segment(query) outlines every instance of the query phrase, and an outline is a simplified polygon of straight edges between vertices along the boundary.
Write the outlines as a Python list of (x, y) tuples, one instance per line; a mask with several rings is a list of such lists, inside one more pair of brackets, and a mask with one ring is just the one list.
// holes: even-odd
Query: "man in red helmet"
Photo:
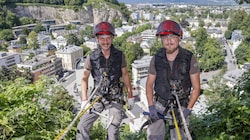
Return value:
[[(190, 115), (192, 108), (197, 100), (200, 92), (200, 74), (199, 70), (198, 63), (192, 52), (189, 51), (178, 45), (183, 35), (183, 32), (180, 25), (174, 21), (170, 20), (161, 22), (157, 30), (156, 36), (160, 38), (163, 46), (154, 56), (151, 61), (146, 84), (146, 92), (150, 117), (153, 123), (148, 126), (147, 131), (147, 136), (148, 140), (165, 140), (165, 124), (163, 119), (159, 119), (159, 114), (166, 116), (171, 116), (171, 105), (173, 108), (177, 116), (177, 120), (181, 120), (180, 115), (176, 101), (176, 96), (173, 96), (172, 92), (176, 90), (183, 113), (188, 125), (188, 116)], [(172, 119), (169, 120), (169, 125), (171, 140), (176, 140), (178, 136)], [(180, 131), (182, 139), (188, 139), (184, 132), (182, 124), (179, 123)]]
[[(129, 75), (127, 70), (125, 56), (122, 51), (115, 48), (112, 43), (113, 39), (115, 35), (115, 31), (113, 27), (110, 23), (106, 22), (101, 22), (95, 26), (94, 30), (94, 34), (96, 39), (98, 43), (98, 48), (89, 54), (86, 59), (84, 69), (82, 81), (82, 99), (81, 112), (84, 108), (82, 107), (86, 106), (88, 98), (87, 92), (88, 82), (89, 75), (92, 74), (94, 80), (94, 84), (95, 88), (101, 81), (101, 88), (96, 92), (97, 96), (93, 96), (92, 100), (99, 95), (102, 97), (101, 101), (95, 102), (91, 109), (95, 111), (101, 113), (105, 108), (109, 107), (109, 115), (114, 117), (111, 124), (108, 128), (108, 134), (107, 139), (112, 140), (117, 140), (119, 137), (119, 129), (123, 114), (123, 107), (124, 103), (123, 96), (123, 84), (120, 80), (121, 76), (122, 78), (127, 90), (128, 101), (127, 105), (128, 109), (132, 109), (134, 102), (134, 98), (132, 92)], [(99, 117), (97, 113), (86, 112), (81, 118), (79, 123), (77, 127), (77, 133), (76, 140), (89, 140), (89, 133), (90, 129), (93, 124)], [(105, 79), (104, 82), (100, 79)]]

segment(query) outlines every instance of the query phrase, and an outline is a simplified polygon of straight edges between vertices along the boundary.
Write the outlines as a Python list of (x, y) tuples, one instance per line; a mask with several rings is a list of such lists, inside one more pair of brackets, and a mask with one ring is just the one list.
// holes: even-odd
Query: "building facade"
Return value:
[(14, 66), (19, 63), (21, 63), (21, 59), (20, 55), (16, 53), (0, 52), (0, 67), (3, 66), (8, 67), (6, 68), (10, 68)]
[(76, 69), (76, 65), (78, 61), (82, 58), (83, 58), (83, 49), (80, 47), (72, 45), (69, 45), (65, 47), (57, 51), (56, 50), (56, 55), (58, 58), (62, 58), (62, 63), (63, 69), (68, 70), (74, 70)]
[(61, 58), (58, 58), (54, 55), (49, 55), (41, 54), (36, 56), (32, 59), (19, 64), (17, 64), (17, 67), (21, 69), (23, 68), (25, 69), (29, 69), (31, 71), (33, 82), (39, 79), (39, 76), (44, 75), (48, 76), (57, 75), (62, 71), (62, 62)]
[(148, 69), (150, 64), (150, 62), (152, 58), (152, 56), (145, 56), (141, 59), (139, 60), (135, 60), (131, 65), (132, 67), (132, 81), (133, 79), (132, 83), (133, 85), (137, 85), (137, 81), (141, 80), (142, 78), (147, 77), (148, 73)]

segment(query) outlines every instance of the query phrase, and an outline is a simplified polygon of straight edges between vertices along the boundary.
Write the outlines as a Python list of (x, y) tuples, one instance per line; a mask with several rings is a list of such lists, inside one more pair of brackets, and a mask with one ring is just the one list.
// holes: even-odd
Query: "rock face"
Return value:
[(30, 17), (39, 20), (45, 20), (52, 19), (56, 20), (56, 24), (68, 23), (71, 20), (79, 20), (83, 23), (93, 23), (95, 24), (101, 21), (107, 21), (111, 22), (114, 19), (122, 19), (122, 14), (118, 10), (110, 8), (107, 8), (107, 6), (105, 6), (100, 9), (96, 9), (91, 7), (92, 6), (85, 7), (77, 11), (75, 11), (72, 9), (59, 8), (47, 6), (18, 6), (14, 8), (9, 9), (14, 13), (15, 13), (20, 17)]

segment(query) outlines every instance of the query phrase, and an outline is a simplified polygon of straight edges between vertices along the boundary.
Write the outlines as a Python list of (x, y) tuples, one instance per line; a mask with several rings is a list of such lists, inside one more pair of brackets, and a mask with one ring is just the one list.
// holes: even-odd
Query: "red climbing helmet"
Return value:
[(94, 29), (94, 32), (93, 32), (95, 36), (98, 35), (105, 35), (103, 34), (111, 35), (109, 34), (115, 35), (115, 31), (113, 26), (108, 22), (101, 22), (97, 24)]
[(158, 27), (156, 34), (156, 36), (161, 36), (170, 34), (174, 34), (179, 36), (181, 39), (183, 36), (183, 32), (180, 25), (176, 22), (171, 20), (166, 20), (162, 22), (161, 22), (159, 26)]

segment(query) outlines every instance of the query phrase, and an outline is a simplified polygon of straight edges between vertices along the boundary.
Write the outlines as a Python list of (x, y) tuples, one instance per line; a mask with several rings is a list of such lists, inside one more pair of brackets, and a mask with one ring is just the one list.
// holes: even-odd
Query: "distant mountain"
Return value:
[(117, 1), (122, 2), (127, 4), (131, 4), (146, 3), (176, 3), (191, 4), (206, 5), (210, 4), (208, 5), (234, 5), (237, 3), (233, 0), (119, 0)]

